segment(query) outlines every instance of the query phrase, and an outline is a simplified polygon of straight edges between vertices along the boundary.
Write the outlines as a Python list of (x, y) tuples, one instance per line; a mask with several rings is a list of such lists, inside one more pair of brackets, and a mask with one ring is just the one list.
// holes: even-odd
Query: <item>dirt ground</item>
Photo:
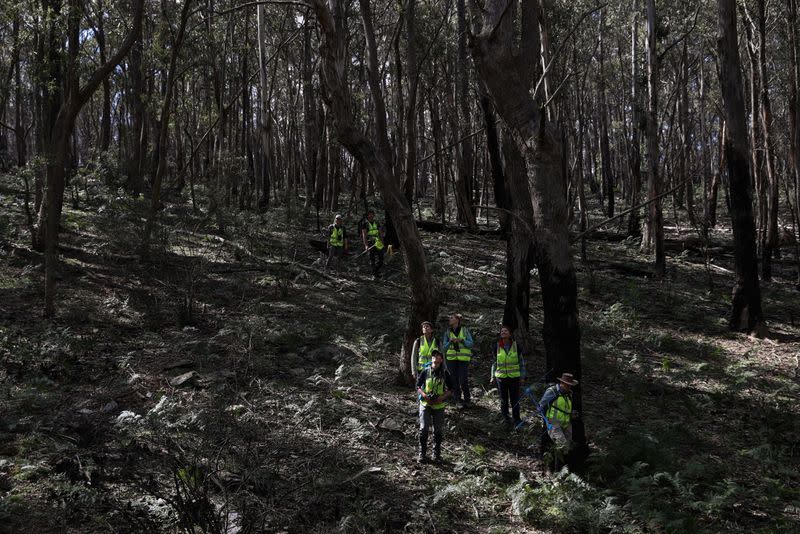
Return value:
[[(732, 275), (731, 235), (724, 225), (714, 231), (710, 265), (699, 247), (682, 248), (697, 236), (668, 218), (670, 251), (666, 279), (653, 279), (649, 258), (613, 226), (588, 241), (588, 264), (576, 257), (583, 350), (583, 416), (593, 452), (581, 479), (547, 475), (535, 454), (539, 431), (528, 403), (522, 414), (533, 423), (514, 433), (504, 427), (488, 374), (505, 295), (505, 245), (499, 239), (461, 234), (423, 234), (431, 268), (444, 296), (436, 329), (442, 330), (446, 311), (460, 309), (477, 342), (471, 374), (475, 406), (464, 412), (448, 407), (444, 466), (418, 466), (415, 461), (417, 401), (412, 391), (396, 382), (399, 347), (409, 301), (401, 254), (389, 258), (386, 281), (372, 282), (367, 256), (349, 258), (342, 273), (324, 273), (321, 255), (307, 244), (317, 236), (315, 219), (283, 205), (265, 215), (231, 214), (223, 236), (214, 219), (194, 215), (188, 205), (167, 204), (151, 263), (141, 264), (135, 255), (142, 204), (104, 193), (66, 209), (56, 319), (41, 319), (43, 259), (30, 249), (19, 192), (4, 181), (0, 201), (0, 532), (456, 532), (629, 531), (787, 532), (800, 530), (800, 428), (798, 424), (800, 313), (793, 248), (784, 249), (773, 283), (761, 285), (770, 335), (763, 339), (726, 331)], [(529, 384), (546, 371), (540, 342), (528, 354)], [(537, 276), (533, 276), (531, 325), (538, 338), (542, 320)]]

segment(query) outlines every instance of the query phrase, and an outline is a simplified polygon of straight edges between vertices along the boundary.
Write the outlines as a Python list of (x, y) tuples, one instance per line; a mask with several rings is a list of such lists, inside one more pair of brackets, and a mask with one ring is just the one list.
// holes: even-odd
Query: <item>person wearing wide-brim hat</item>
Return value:
[(572, 388), (578, 385), (578, 380), (570, 373), (565, 372), (558, 378), (558, 382), (546, 389), (539, 403), (541, 412), (547, 420), (547, 432), (542, 434), (542, 453), (553, 443), (564, 452), (568, 452), (572, 445), (572, 430), (571, 421), (578, 414), (573, 411)]

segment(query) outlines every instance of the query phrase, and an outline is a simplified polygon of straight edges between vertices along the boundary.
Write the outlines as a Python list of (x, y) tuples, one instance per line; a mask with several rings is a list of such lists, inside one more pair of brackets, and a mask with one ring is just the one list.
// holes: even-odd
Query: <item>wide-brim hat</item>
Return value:
[(573, 386), (578, 385), (579, 382), (575, 379), (571, 373), (563, 373), (561, 377), (558, 378), (558, 381)]

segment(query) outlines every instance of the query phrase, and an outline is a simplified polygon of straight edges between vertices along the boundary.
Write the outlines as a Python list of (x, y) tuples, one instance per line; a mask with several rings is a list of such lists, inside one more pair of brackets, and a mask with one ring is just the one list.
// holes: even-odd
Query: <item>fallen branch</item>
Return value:
[(622, 217), (632, 212), (659, 200), (673, 193), (685, 185), (689, 178), (686, 178), (673, 188), (653, 198), (623, 211), (612, 217), (598, 223), (592, 226), (586, 230), (574, 236), (571, 240), (573, 243), (601, 227)]

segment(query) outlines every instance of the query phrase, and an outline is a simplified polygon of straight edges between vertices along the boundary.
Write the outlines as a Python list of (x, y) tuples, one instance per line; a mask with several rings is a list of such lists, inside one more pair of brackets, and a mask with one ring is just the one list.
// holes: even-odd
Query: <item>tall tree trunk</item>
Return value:
[(729, 324), (731, 330), (754, 330), (763, 320), (760, 289), (758, 276), (752, 201), (752, 191), (747, 141), (747, 131), (737, 37), (736, 0), (718, 0), (718, 48), (720, 68), (720, 82), (727, 128), (724, 140), (728, 174), (728, 183), (731, 206), (731, 214), (734, 237), (734, 252), (736, 280), (733, 290), (732, 306)]
[(532, 211), (531, 196), (528, 184), (528, 175), (525, 161), (514, 139), (509, 135), (504, 135), (502, 147), (505, 164), (505, 182), (504, 187), (508, 193), (508, 205), (512, 215), (509, 219), (509, 231), (506, 238), (506, 298), (502, 323), (515, 330), (517, 338), (530, 343), (532, 339), (529, 326), (530, 304), (530, 273), (534, 260), (533, 233), (527, 221)]
[(353, 102), (344, 74), (344, 65), (349, 60), (345, 54), (347, 37), (342, 14), (344, 6), (337, 0), (330, 2), (336, 16), (331, 13), (326, 0), (313, 0), (313, 5), (320, 27), (322, 42), (320, 48), (322, 59), (322, 80), (325, 87), (325, 97), (339, 142), (368, 169), (380, 187), (385, 206), (397, 230), (411, 287), (411, 308), (399, 362), (399, 374), (402, 381), (408, 384), (412, 383), (409, 353), (419, 330), (419, 324), (424, 320), (431, 320), (436, 317), (437, 306), (433, 283), (425, 259), (425, 251), (409, 205), (389, 164), (391, 154), (386, 123), (386, 108), (379, 77), (377, 52), (369, 0), (359, 0), (366, 43), (368, 80), (374, 108), (374, 122), (377, 145), (362, 133), (353, 116)]
[(417, 171), (416, 161), (417, 157), (416, 112), (417, 95), (419, 80), (419, 70), (417, 56), (416, 18), (416, 0), (407, 0), (405, 14), (407, 45), (408, 101), (405, 111), (405, 176), (403, 182), (403, 191), (409, 203), (413, 203)]
[[(800, 233), (800, 102), (798, 95), (798, 83), (800, 83), (800, 59), (798, 59), (797, 12), (797, 0), (787, 0), (788, 15), (787, 19), (790, 47), (789, 55), (791, 64), (790, 73), (788, 110), (789, 120), (789, 149), (791, 176), (793, 182), (795, 195), (794, 204), (795, 231)], [(797, 284), (800, 288), (800, 235), (796, 235)]]
[(663, 218), (661, 202), (659, 198), (661, 187), (661, 179), (659, 174), (658, 115), (659, 69), (659, 60), (656, 50), (657, 37), (655, 0), (646, 0), (647, 12), (648, 75), (648, 111), (646, 131), (647, 137), (648, 183), (649, 215), (643, 240), (643, 247), (648, 251), (652, 245), (655, 250), (655, 272), (657, 277), (664, 277), (666, 266), (664, 245)]
[(112, 58), (92, 72), (85, 85), (81, 86), (78, 59), (80, 44), (79, 40), (81, 13), (81, 0), (69, 0), (68, 21), (68, 46), (66, 80), (64, 98), (59, 107), (55, 123), (49, 137), (46, 192), (43, 204), (44, 220), (40, 220), (40, 226), (45, 228), (45, 316), (52, 317), (55, 312), (55, 302), (54, 298), (57, 263), (58, 233), (62, 207), (70, 141), (79, 112), (102, 82), (121, 61), (134, 44), (140, 33), (144, 0), (137, 0), (133, 7), (133, 21), (132, 28), (119, 48)]
[(766, 0), (758, 0), (757, 4), (758, 12), (758, 18), (757, 22), (759, 38), (758, 60), (760, 87), (760, 109), (761, 131), (763, 136), (767, 181), (767, 207), (765, 236), (762, 257), (762, 277), (766, 282), (772, 279), (772, 260), (773, 254), (779, 253), (778, 226), (779, 178), (775, 169), (774, 143), (772, 135), (772, 115), (769, 91), (769, 76), (767, 68), (766, 45)]
[(510, 234), (511, 215), (507, 212), (512, 208), (505, 180), (500, 144), (496, 122), (496, 118), (491, 100), (484, 86), (480, 83), (480, 104), (484, 118), (484, 123), (487, 139), (487, 146), (490, 170), (492, 175), (495, 204), (499, 209), (498, 217), (502, 234), (508, 238)]
[(131, 89), (130, 93), (132, 121), (132, 144), (131, 157), (128, 164), (129, 180), (129, 187), (133, 197), (137, 198), (142, 194), (144, 187), (144, 172), (148, 141), (146, 118), (143, 97), (145, 90), (143, 71), (143, 38), (139, 38), (133, 47), (131, 53), (129, 71), (130, 69)]
[(305, 172), (305, 191), (306, 195), (305, 208), (309, 210), (316, 189), (315, 185), (317, 156), (317, 133), (316, 118), (317, 112), (314, 97), (312, 78), (311, 51), (312, 27), (308, 21), (304, 21), (303, 65), (302, 69), (304, 118), (305, 156), (304, 168)]
[[(101, 121), (100, 150), (105, 151), (109, 149), (111, 140), (111, 83), (108, 76), (103, 81), (103, 101)], [(107, 61), (106, 42), (106, 38), (104, 28), (105, 9), (103, 0), (98, 0), (98, 22), (96, 36), (99, 52), (101, 65)]]
[(688, 44), (684, 38), (681, 60), (681, 75), (679, 111), (680, 125), (680, 151), (679, 164), (680, 170), (679, 175), (681, 180), (685, 181), (684, 196), (689, 220), (693, 226), (697, 223), (695, 214), (694, 201), (694, 185), (692, 177), (692, 170), (690, 164), (692, 151), (691, 146), (691, 125), (689, 117), (689, 103), (688, 90), (689, 82), (688, 59)]
[[(488, 0), (480, 16), (482, 20), (474, 24), (481, 30), (472, 41), (472, 54), (476, 69), (493, 100), (498, 113), (508, 126), (525, 162), (532, 209), (529, 213), (526, 222), (534, 234), (535, 260), (539, 270), (544, 312), (543, 337), (546, 353), (547, 368), (555, 373), (568, 372), (581, 375), (580, 338), (577, 304), (577, 281), (570, 248), (567, 224), (566, 183), (564, 174), (560, 136), (549, 129), (537, 103), (532, 99), (530, 88), (534, 76), (526, 50), (539, 50), (538, 18), (530, 13), (530, 3), (522, 3), (521, 32), (523, 38), (518, 46), (515, 41), (515, 12), (509, 5), (510, 0)], [(572, 438), (581, 445), (585, 444), (585, 433), (582, 419), (576, 419)], [(580, 391), (575, 390), (575, 406), (579, 411), (582, 402)]]
[(140, 252), (141, 260), (145, 261), (149, 258), (151, 237), (156, 221), (159, 209), (162, 184), (167, 165), (168, 135), (176, 72), (177, 61), (185, 34), (186, 25), (191, 11), (192, 0), (184, 0), (178, 30), (172, 46), (163, 103), (159, 122), (160, 126), (157, 170), (153, 183), (150, 206), (144, 229)]
[[(633, 0), (633, 16), (631, 24), (631, 105), (632, 109), (631, 118), (631, 139), (630, 162), (631, 181), (630, 206), (638, 205), (641, 186), (641, 153), (640, 140), (641, 118), (641, 98), (638, 47), (639, 34), (640, 6), (639, 0)], [(628, 218), (628, 236), (637, 236), (641, 234), (640, 209), (632, 209)]]
[(598, 88), (600, 103), (598, 111), (599, 116), (600, 130), (599, 134), (600, 138), (601, 155), (602, 181), (603, 195), (607, 202), (607, 207), (606, 214), (609, 218), (614, 216), (614, 178), (612, 173), (611, 154), (609, 142), (608, 123), (608, 115), (609, 111), (606, 96), (604, 59), (605, 53), (604, 41), (605, 23), (605, 9), (601, 10), (598, 34), (599, 46), (599, 63)]
[[(457, 22), (458, 42), (456, 67), (456, 89), (455, 93), (456, 107), (458, 111), (456, 127), (453, 132), (456, 139), (462, 139), (471, 129), (471, 120), (470, 107), (467, 50), (466, 40), (467, 32), (465, 0), (457, 0)], [(459, 217), (459, 221), (472, 229), (478, 229), (473, 208), (474, 200), (474, 177), (473, 173), (474, 161), (474, 149), (472, 138), (467, 138), (455, 149), (460, 152), (460, 156), (457, 160), (458, 172), (458, 178), (456, 182)]]
[[(265, 210), (269, 208), (270, 190), (270, 148), (269, 143), (271, 123), (269, 95), (267, 79), (268, 75), (267, 66), (266, 41), (266, 5), (258, 5), (257, 14), (257, 28), (258, 50), (260, 93), (261, 97), (259, 109), (259, 168), (260, 173), (259, 180), (261, 187), (261, 195), (258, 201), (258, 209)], [(306, 22), (306, 39), (310, 41), (310, 31)], [(305, 47), (308, 46), (310, 54), (310, 42), (305, 42), (304, 47), (304, 59), (305, 57)], [(311, 92), (311, 83), (309, 78), (307, 87)], [(306, 90), (305, 79), (304, 80), (304, 91)], [(303, 75), (306, 76), (305, 65)]]

